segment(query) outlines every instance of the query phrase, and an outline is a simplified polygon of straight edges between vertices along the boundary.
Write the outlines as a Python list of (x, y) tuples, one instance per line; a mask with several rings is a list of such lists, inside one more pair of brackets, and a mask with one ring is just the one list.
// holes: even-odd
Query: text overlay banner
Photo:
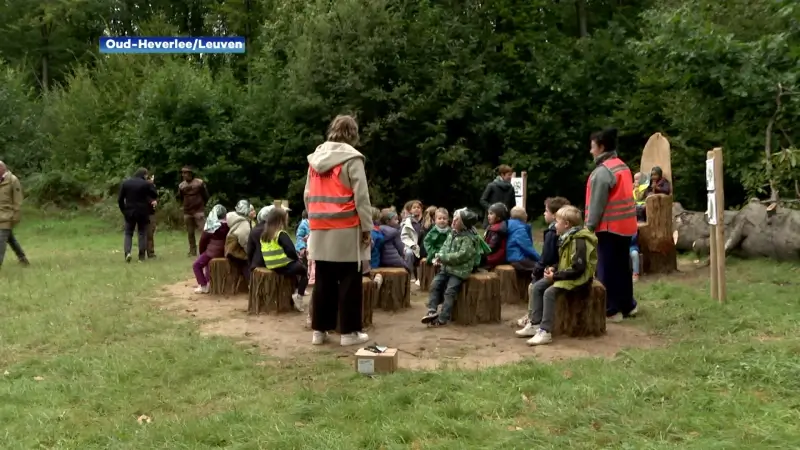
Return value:
[(99, 44), (100, 53), (113, 54), (155, 54), (159, 53), (170, 54), (201, 53), (245, 53), (245, 37), (155, 37), (143, 36), (141, 37), (101, 37)]

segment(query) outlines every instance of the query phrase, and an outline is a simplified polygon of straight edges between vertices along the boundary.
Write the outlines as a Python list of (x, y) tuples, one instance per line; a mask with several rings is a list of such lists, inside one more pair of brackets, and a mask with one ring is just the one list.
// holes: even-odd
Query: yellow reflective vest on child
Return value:
[(267, 269), (275, 269), (288, 265), (291, 261), (286, 254), (278, 242), (278, 239), (281, 233), (285, 233), (285, 231), (281, 230), (276, 235), (273, 240), (266, 242), (261, 241), (261, 249), (264, 262)]
[(576, 241), (580, 239), (584, 240), (586, 248), (586, 268), (582, 275), (573, 280), (559, 280), (554, 282), (553, 287), (571, 290), (583, 285), (593, 278), (598, 263), (597, 248), (597, 236), (586, 228), (582, 228), (575, 232), (565, 235), (559, 247), (559, 270), (563, 270), (569, 268), (572, 264), (573, 259), (577, 250), (577, 246)]

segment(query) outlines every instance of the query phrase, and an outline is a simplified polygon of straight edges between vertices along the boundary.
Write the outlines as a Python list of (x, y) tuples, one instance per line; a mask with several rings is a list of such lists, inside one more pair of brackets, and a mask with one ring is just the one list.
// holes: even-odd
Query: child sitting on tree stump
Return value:
[[(452, 229), (442, 247), (433, 260), (434, 265), (441, 265), (441, 270), (434, 278), (431, 284), (428, 305), (428, 312), (422, 319), (422, 323), (432, 326), (442, 326), (447, 324), (450, 320), (453, 307), (463, 282), (469, 277), (476, 265), (476, 258), (480, 256), (479, 239), (472, 228), (478, 221), (477, 215), (465, 208), (456, 211), (451, 225)], [(440, 313), (436, 310), (441, 303), (442, 307)]]
[(300, 261), (294, 244), (285, 229), (288, 225), (288, 216), (287, 211), (279, 207), (275, 207), (266, 216), (264, 231), (261, 237), (261, 250), (266, 268), (280, 275), (297, 278), (297, 289), (292, 295), (294, 306), (297, 311), (303, 312), (303, 298), (308, 283), (307, 268)]
[(401, 241), (405, 247), (403, 252), (405, 263), (410, 272), (412, 281), (418, 286), (420, 285), (417, 275), (416, 267), (420, 258), (419, 236), (422, 230), (422, 225), (420, 221), (423, 211), (423, 205), (421, 201), (417, 200), (413, 200), (406, 203), (404, 207), (405, 217), (400, 225), (401, 233), (400, 231)]
[(423, 244), (420, 247), (420, 259), (428, 258), (427, 251), (424, 244), (426, 235), (434, 228), (436, 221), (436, 212), (438, 208), (435, 206), (430, 206), (424, 211), (421, 223), (421, 230), (417, 241)]
[(449, 212), (444, 208), (438, 208), (435, 213), (435, 220), (434, 225), (425, 236), (423, 244), (426, 254), (428, 263), (431, 264), (441, 250), (451, 231), (449, 220)]
[(492, 268), (506, 263), (506, 248), (508, 233), (507, 219), (509, 218), (509, 212), (505, 204), (501, 203), (496, 203), (490, 206), (487, 216), (488, 226), (484, 235), (484, 240), (490, 249), (489, 254), (482, 259), (481, 267)]
[(532, 294), (533, 307), (529, 317), (529, 323), (522, 329), (515, 332), (518, 337), (530, 337), (527, 345), (541, 345), (550, 343), (552, 339), (551, 333), (555, 316), (556, 300), (559, 290), (585, 290), (588, 296), (597, 264), (597, 239), (594, 233), (583, 227), (581, 213), (576, 207), (568, 205), (563, 207), (555, 213), (556, 231), (559, 236), (559, 254), (558, 271), (552, 267), (545, 268), (544, 277), (533, 285)]
[(506, 247), (506, 257), (508, 261), (520, 275), (524, 274), (531, 276), (536, 263), (540, 260), (540, 256), (534, 247), (533, 242), (531, 226), (527, 223), (527, 214), (523, 207), (513, 207), (510, 212), (510, 218), (507, 223), (508, 231), (508, 235)]

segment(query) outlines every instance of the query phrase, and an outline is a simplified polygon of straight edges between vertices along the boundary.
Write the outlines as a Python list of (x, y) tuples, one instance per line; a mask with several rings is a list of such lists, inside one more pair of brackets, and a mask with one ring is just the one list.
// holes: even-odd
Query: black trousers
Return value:
[(607, 317), (619, 313), (627, 316), (636, 306), (633, 293), (632, 270), (630, 264), (630, 247), (631, 237), (619, 235), (606, 231), (596, 233), (598, 239), (597, 252), (598, 258), (597, 277), (606, 288), (607, 298)]
[(273, 269), (274, 272), (284, 276), (294, 276), (298, 279), (297, 291), (300, 295), (304, 295), (309, 282), (308, 275), (308, 270), (306, 266), (299, 261), (292, 261), (285, 266)]
[(341, 334), (347, 334), (362, 331), (362, 306), (363, 302), (362, 281), (362, 273), (358, 269), (358, 262), (333, 262), (316, 260), (315, 265), (315, 287), (312, 294), (312, 329), (316, 331), (330, 331), (336, 329), (338, 318)]
[(134, 230), (138, 231), (138, 255), (139, 259), (144, 259), (146, 254), (147, 246), (147, 237), (149, 222), (149, 215), (144, 215), (130, 214), (125, 216), (124, 243), (124, 254), (127, 255), (131, 253), (132, 247), (132, 242)]

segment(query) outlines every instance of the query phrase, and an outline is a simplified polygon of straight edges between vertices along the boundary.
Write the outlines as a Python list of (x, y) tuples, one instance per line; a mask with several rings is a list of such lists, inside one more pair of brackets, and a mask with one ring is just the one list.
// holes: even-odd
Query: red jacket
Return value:
[(220, 227), (213, 233), (203, 232), (200, 239), (199, 248), (200, 254), (205, 254), (211, 258), (219, 258), (224, 257), (224, 248), (225, 242), (229, 229), (227, 223), (223, 222)]
[(506, 256), (507, 230), (507, 221), (502, 221), (491, 225), (487, 228), (484, 239), (487, 244), (492, 250), (490, 254), (486, 256), (486, 265), (493, 267), (507, 263)]

